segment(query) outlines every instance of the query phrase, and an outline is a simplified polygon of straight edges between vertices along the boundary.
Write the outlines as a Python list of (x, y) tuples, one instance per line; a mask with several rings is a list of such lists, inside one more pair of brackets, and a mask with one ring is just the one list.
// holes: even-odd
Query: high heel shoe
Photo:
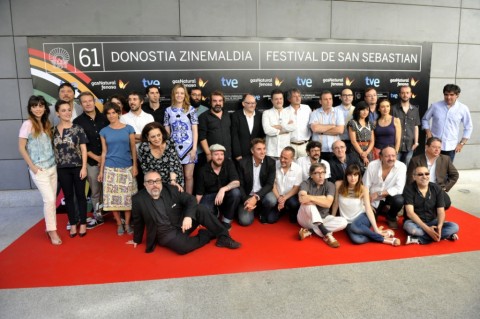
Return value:
[[(76, 226), (77, 227), (76, 225), (72, 225), (71, 230), (70, 228), (70, 232), (69, 234), (70, 238), (73, 238), (77, 236), (77, 230)], [(74, 230), (74, 232), (71, 231)]]
[(49, 239), (50, 239), (51, 243), (51, 244), (56, 245), (61, 245), (62, 243), (62, 241), (58, 236), (57, 234), (57, 239), (52, 238), (49, 231), (46, 231), (46, 234)]
[[(86, 236), (87, 233), (86, 228), (86, 224), (80, 224), (79, 237), (83, 237)], [(85, 228), (83, 232), (81, 231), (82, 229), (82, 225), (84, 229)]]

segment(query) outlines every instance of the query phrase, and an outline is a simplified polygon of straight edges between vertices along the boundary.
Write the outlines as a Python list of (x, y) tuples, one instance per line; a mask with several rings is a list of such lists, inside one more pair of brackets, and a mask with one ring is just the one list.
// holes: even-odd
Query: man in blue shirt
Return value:
[[(422, 120), (422, 127), (425, 129), (427, 138), (436, 137), (442, 139), (442, 154), (450, 156), (453, 162), (456, 153), (460, 153), (463, 147), (470, 137), (473, 130), (473, 125), (470, 112), (468, 107), (457, 100), (461, 91), (460, 87), (454, 84), (446, 84), (443, 90), (444, 96), (444, 100), (432, 104), (425, 114)], [(462, 139), (458, 143), (458, 139), (460, 123), (462, 123), (464, 129)]]

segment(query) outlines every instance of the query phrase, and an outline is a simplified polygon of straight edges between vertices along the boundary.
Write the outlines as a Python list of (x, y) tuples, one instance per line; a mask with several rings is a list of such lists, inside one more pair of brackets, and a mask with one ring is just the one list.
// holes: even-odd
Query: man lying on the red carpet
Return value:
[[(147, 231), (146, 240), (146, 253), (152, 253), (157, 243), (180, 254), (186, 254), (207, 244), (212, 238), (217, 238), (216, 246), (232, 249), (238, 248), (242, 245), (231, 238), (228, 231), (214, 215), (210, 213), (206, 207), (198, 205), (194, 196), (184, 192), (179, 192), (177, 188), (167, 184), (163, 184), (159, 173), (152, 171), (145, 174), (144, 183), (145, 187), (132, 197), (132, 213), (134, 224), (134, 238), (126, 243), (131, 244), (136, 248), (142, 241), (145, 227)], [(200, 224), (207, 229), (199, 229), (197, 236), (189, 236)]]

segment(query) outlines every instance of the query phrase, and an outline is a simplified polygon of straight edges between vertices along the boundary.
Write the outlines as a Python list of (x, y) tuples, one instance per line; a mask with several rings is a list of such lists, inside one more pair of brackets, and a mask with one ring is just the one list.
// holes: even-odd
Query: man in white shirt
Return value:
[(296, 128), (290, 135), (290, 144), (295, 151), (295, 160), (299, 157), (306, 156), (305, 146), (310, 139), (311, 135), (311, 131), (309, 125), (309, 119), (312, 112), (309, 106), (301, 103), (301, 94), (300, 90), (296, 88), (291, 88), (287, 93), (287, 100), (291, 103), (285, 110), (290, 110), (294, 113), (296, 124)]
[(307, 156), (299, 157), (296, 162), (301, 168), (302, 172), (302, 181), (307, 180), (310, 176), (310, 166), (314, 163), (321, 163), (325, 165), (326, 171), (325, 175), (325, 179), (329, 179), (331, 177), (330, 164), (326, 160), (320, 159), (321, 155), (322, 144), (317, 141), (311, 141), (306, 145), (306, 150)]
[(404, 199), (402, 195), (406, 180), (406, 165), (396, 159), (397, 155), (395, 150), (392, 146), (387, 146), (380, 151), (380, 159), (372, 161), (367, 167), (363, 177), (363, 183), (369, 190), (372, 207), (376, 209), (376, 215), (381, 214), (386, 205), (390, 205), (390, 209), (386, 212), (387, 222), (388, 226), (392, 229), (398, 229), (397, 216), (404, 204)]
[(300, 166), (294, 162), (295, 151), (291, 146), (287, 146), (282, 150), (280, 158), (276, 163), (276, 173), (275, 182), (272, 190), (277, 202), (267, 217), (269, 223), (275, 223), (283, 214), (287, 213), (291, 223), (297, 223), (297, 215), (300, 204), (297, 196), (302, 179), (302, 171)]
[(272, 157), (278, 159), (283, 148), (290, 145), (290, 138), (291, 134), (296, 128), (296, 124), (294, 115), (291, 109), (289, 110), (283, 108), (284, 100), (282, 90), (274, 89), (271, 94), (271, 99), (273, 106), (272, 108), (263, 112), (262, 119), (262, 123), (263, 129), (266, 135), (266, 141), (267, 155)]
[(338, 108), (333, 108), (333, 94), (329, 91), (323, 91), (320, 96), (320, 100), (321, 108), (318, 109), (311, 113), (309, 124), (313, 133), (312, 138), (313, 141), (320, 141), (322, 144), (322, 158), (328, 162), (333, 155), (332, 143), (340, 139), (340, 135), (344, 132), (345, 126), (344, 117)]
[(143, 98), (141, 96), (138, 92), (131, 92), (128, 96), (128, 102), (130, 107), (130, 111), (128, 113), (121, 116), (120, 121), (125, 124), (131, 125), (135, 130), (135, 140), (138, 149), (138, 147), (141, 141), (141, 133), (145, 125), (149, 123), (154, 122), (154, 117), (150, 114), (143, 111), (141, 107), (143, 102)]
[(340, 139), (344, 142), (347, 148), (347, 153), (351, 153), (353, 150), (349, 135), (349, 132), (347, 127), (348, 123), (352, 118), (355, 107), (352, 104), (354, 95), (352, 89), (345, 88), (341, 93), (340, 99), (342, 103), (336, 107), (343, 113), (345, 126), (344, 132), (340, 135)]

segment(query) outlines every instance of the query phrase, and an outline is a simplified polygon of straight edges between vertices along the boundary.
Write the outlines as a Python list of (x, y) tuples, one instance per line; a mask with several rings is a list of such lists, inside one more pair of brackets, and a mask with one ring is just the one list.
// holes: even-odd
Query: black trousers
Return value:
[[(181, 255), (186, 254), (203, 246), (210, 242), (211, 239), (223, 236), (229, 237), (228, 231), (214, 215), (210, 213), (208, 209), (202, 205), (198, 205), (195, 218), (192, 223), (192, 230), (184, 233), (180, 230), (177, 230), (176, 237), (163, 245)], [(196, 236), (190, 236), (190, 233), (194, 231), (199, 225), (205, 226), (206, 230), (200, 230)]]
[(392, 196), (388, 195), (385, 199), (385, 201), (380, 201), (380, 203), (377, 210), (377, 213), (381, 213), (385, 205), (390, 205), (390, 208), (386, 213), (387, 220), (392, 221), (396, 221), (396, 218), (398, 213), (402, 208), (404, 204), (404, 200), (403, 196), (400, 194), (398, 195)]
[[(61, 187), (64, 193), (65, 202), (66, 204), (69, 221), (71, 225), (76, 225), (78, 221), (81, 224), (86, 224), (87, 202), (85, 192), (86, 178), (80, 180), (80, 175), (81, 167), (75, 167), (73, 168), (57, 168), (58, 180)], [(76, 207), (74, 197), (76, 197), (78, 205), (78, 217), (76, 214)]]

